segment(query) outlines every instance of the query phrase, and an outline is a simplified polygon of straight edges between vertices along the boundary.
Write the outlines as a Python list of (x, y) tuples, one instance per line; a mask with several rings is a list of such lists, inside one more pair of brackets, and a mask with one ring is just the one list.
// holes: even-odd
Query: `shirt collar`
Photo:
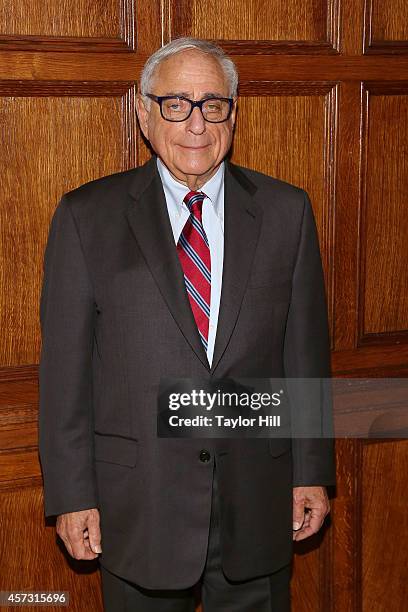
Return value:
[[(157, 156), (157, 165), (164, 189), (170, 193), (177, 206), (178, 213), (180, 216), (185, 208), (183, 200), (186, 195), (190, 191), (188, 187), (180, 182), (176, 181), (162, 161)], [(220, 199), (220, 195), (224, 185), (224, 173), (225, 165), (222, 161), (217, 171), (202, 187), (199, 191), (203, 191), (211, 202), (217, 215), (221, 217)]]

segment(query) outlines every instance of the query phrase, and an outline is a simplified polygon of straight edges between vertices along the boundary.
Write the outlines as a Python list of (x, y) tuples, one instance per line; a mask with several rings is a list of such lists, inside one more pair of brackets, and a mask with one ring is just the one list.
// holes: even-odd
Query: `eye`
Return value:
[(167, 103), (167, 107), (168, 109), (173, 111), (177, 111), (181, 110), (181, 105), (179, 101), (170, 101)]
[(217, 99), (208, 99), (205, 103), (203, 108), (206, 114), (209, 115), (217, 116), (221, 115), (224, 111), (225, 110), (223, 100)]
[(205, 106), (207, 106), (207, 110), (212, 111), (218, 111), (221, 109), (221, 105), (220, 102), (215, 101), (211, 101)]

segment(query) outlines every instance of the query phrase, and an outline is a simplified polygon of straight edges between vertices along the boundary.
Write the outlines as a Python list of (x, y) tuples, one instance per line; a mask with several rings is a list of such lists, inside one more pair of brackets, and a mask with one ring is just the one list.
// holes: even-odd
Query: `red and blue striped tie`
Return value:
[(203, 346), (207, 351), (209, 324), (211, 288), (211, 265), (209, 245), (202, 223), (202, 206), (206, 195), (201, 192), (191, 191), (184, 197), (184, 202), (190, 211), (190, 215), (181, 233), (177, 246), (177, 251), (184, 274), (184, 280), (189, 300)]

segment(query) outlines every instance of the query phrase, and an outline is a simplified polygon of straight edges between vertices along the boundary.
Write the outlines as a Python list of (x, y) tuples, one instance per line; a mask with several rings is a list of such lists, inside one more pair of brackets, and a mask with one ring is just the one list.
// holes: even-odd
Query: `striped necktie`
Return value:
[(181, 233), (177, 246), (177, 251), (184, 274), (184, 280), (190, 304), (204, 348), (207, 352), (210, 309), (211, 283), (211, 269), (209, 243), (202, 224), (202, 206), (206, 195), (201, 192), (191, 191), (184, 197), (184, 202), (190, 211), (190, 215)]

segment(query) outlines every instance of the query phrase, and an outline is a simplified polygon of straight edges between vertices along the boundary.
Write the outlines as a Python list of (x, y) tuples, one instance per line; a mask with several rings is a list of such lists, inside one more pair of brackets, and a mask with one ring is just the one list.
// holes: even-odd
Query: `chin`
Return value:
[(206, 174), (212, 170), (212, 166), (208, 164), (183, 164), (178, 167), (179, 172), (185, 175), (195, 175), (200, 176)]
[(212, 170), (216, 165), (213, 159), (209, 159), (207, 158), (196, 159), (198, 158), (180, 160), (180, 164), (177, 166), (184, 172), (187, 174), (195, 174), (199, 175), (204, 174)]

